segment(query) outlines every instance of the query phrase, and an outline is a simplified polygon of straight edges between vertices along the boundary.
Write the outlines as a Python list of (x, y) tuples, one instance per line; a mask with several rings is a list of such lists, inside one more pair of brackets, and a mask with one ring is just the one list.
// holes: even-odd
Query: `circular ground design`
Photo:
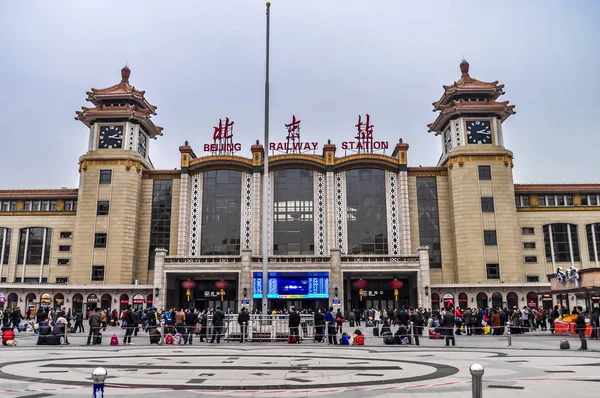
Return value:
[(129, 355), (125, 352), (97, 352), (85, 357), (55, 357), (0, 364), (0, 378), (31, 382), (76, 385), (90, 385), (92, 371), (95, 367), (104, 367), (108, 372), (106, 386), (210, 390), (284, 390), (348, 387), (408, 383), (438, 379), (456, 374), (460, 370), (448, 365), (429, 362), (382, 358), (380, 354), (357, 352), (355, 356), (339, 356), (334, 352), (329, 356), (324, 356), (320, 353), (313, 355), (293, 352), (288, 355), (270, 355), (262, 353), (224, 353), (186, 350), (178, 352), (170, 352), (168, 356), (154, 355)]

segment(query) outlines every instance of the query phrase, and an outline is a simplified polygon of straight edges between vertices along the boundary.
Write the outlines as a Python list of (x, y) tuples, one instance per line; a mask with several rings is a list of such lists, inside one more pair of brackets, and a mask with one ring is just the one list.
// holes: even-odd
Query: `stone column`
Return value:
[(256, 140), (256, 144), (251, 146), (253, 171), (252, 178), (252, 254), (256, 256), (261, 255), (262, 241), (262, 231), (261, 227), (262, 219), (262, 180), (263, 164), (264, 148)]
[(180, 200), (178, 230), (178, 239), (177, 256), (186, 256), (189, 252), (189, 238), (190, 216), (190, 203), (191, 199), (190, 180), (188, 172), (190, 161), (196, 158), (196, 156), (187, 140), (184, 145), (179, 147), (180, 155), (181, 176), (180, 183)]
[[(429, 264), (429, 248), (426, 246), (422, 246), (418, 248), (419, 260), (419, 269), (417, 277), (418, 301), (420, 307), (431, 308), (431, 286)], [(425, 295), (425, 288), (427, 285), (429, 294)]]
[(325, 158), (326, 163), (325, 186), (325, 211), (326, 217), (325, 221), (326, 239), (326, 248), (330, 249), (337, 247), (335, 236), (336, 231), (335, 218), (335, 186), (334, 175), (335, 155), (336, 147), (329, 140), (327, 144), (323, 146), (323, 155)]
[[(330, 287), (329, 285), (330, 301), (332, 305), (333, 300), (340, 300), (340, 304), (334, 306), (334, 310), (341, 309), (342, 313), (344, 313), (344, 307), (345, 305), (344, 300), (343, 277), (343, 273), (341, 269), (341, 261), (340, 250), (337, 248), (330, 248), (331, 258), (331, 270), (329, 278)], [(335, 288), (338, 288), (338, 297), (335, 297)]]
[(397, 189), (398, 191), (398, 212), (400, 236), (400, 254), (411, 254), (410, 214), (409, 203), (407, 166), (407, 152), (410, 146), (401, 139), (396, 145), (392, 156), (396, 158), (398, 162)]
[[(165, 259), (167, 251), (163, 248), (158, 248), (154, 250), (156, 254), (155, 256), (154, 279), (154, 291), (153, 293), (154, 297), (153, 302), (155, 307), (159, 309), (166, 309), (166, 273), (164, 272), (165, 264)], [(158, 291), (158, 295), (156, 294)]]
[[(252, 250), (248, 249), (242, 249), (241, 252), (241, 271), (238, 277), (238, 312), (243, 307), (247, 307), (250, 312), (253, 308), (253, 286), (252, 263)], [(249, 300), (249, 305), (242, 305), (242, 300)], [(244, 298), (244, 288), (246, 288), (247, 295)]]

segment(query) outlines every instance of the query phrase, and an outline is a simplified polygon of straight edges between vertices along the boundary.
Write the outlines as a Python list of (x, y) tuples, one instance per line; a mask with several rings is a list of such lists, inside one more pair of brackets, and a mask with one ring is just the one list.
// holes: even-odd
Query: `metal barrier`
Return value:
[[(243, 340), (251, 342), (260, 342), (287, 341), (290, 332), (288, 315), (262, 315), (250, 314), (247, 329), (247, 337)], [(228, 342), (241, 340), (242, 327), (238, 322), (238, 314), (226, 314), (221, 329), (221, 338)], [(314, 316), (311, 314), (300, 314), (301, 321), (298, 330), (298, 334), (301, 340), (308, 340), (313, 341), (315, 335)], [(208, 315), (207, 320), (206, 331), (201, 334), (211, 339), (215, 327), (213, 324), (213, 315)]]

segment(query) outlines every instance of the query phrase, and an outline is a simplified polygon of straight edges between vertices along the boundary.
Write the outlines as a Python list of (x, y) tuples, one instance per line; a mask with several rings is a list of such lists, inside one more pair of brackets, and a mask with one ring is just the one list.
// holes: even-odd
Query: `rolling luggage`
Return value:
[(376, 325), (373, 329), (373, 333), (374, 337), (378, 337), (379, 335), (379, 329)]
[(98, 334), (94, 335), (93, 338), (93, 345), (100, 345), (102, 342), (102, 333), (98, 332)]
[(394, 337), (391, 332), (386, 332), (382, 334), (384, 344), (389, 345), (395, 344), (394, 343)]

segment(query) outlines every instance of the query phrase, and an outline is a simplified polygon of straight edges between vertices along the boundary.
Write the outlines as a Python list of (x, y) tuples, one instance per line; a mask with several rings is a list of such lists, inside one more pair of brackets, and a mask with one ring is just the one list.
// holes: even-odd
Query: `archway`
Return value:
[(73, 296), (73, 313), (82, 312), (83, 310), (83, 295), (78, 293)]
[(25, 308), (21, 310), (21, 313), (28, 319), (32, 316), (34, 316), (37, 310), (36, 297), (35, 293), (30, 293), (26, 295), (25, 302)]
[(439, 294), (435, 293), (432, 293), (431, 296), (432, 309), (433, 311), (441, 309), (440, 308), (440, 298)]
[(64, 303), (64, 295), (61, 293), (56, 293), (53, 300), (54, 302), (54, 309), (57, 310), (61, 309), (63, 307)]
[(52, 304), (52, 300), (50, 294), (46, 293), (45, 293), (41, 295), (40, 300), (40, 305), (46, 309), (46, 311), (50, 308)]
[(148, 294), (146, 303), (148, 307), (151, 307), (153, 304), (153, 298), (152, 294)]
[(19, 296), (15, 293), (10, 293), (7, 297), (7, 308), (12, 310), (13, 309), (17, 307), (18, 297)]
[(513, 292), (509, 292), (507, 295), (507, 305), (508, 309), (518, 308), (518, 297), (517, 293)]
[(527, 306), (530, 308), (538, 308), (538, 294), (535, 292), (529, 292), (526, 297), (527, 297)]
[(458, 295), (458, 297), (459, 307), (462, 309), (466, 309), (468, 306), (468, 297), (466, 293), (462, 292)]
[(122, 294), (120, 297), (120, 311), (122, 311), (126, 309), (129, 304), (129, 296), (126, 294)]
[(89, 294), (87, 298), (87, 305), (88, 317), (90, 311), (94, 311), (98, 305), (98, 299), (96, 295), (94, 294)]
[(144, 305), (144, 300), (145, 302), (143, 295), (139, 294), (137, 294), (133, 296), (133, 308), (138, 310), (142, 310)]
[(488, 306), (488, 297), (486, 293), (481, 292), (477, 294), (477, 308), (480, 309), (486, 309)]
[(445, 309), (448, 309), (454, 306), (454, 295), (450, 293), (446, 293), (443, 297), (443, 304)]
[(112, 298), (110, 294), (103, 294), (101, 297), (101, 308), (104, 309), (110, 310), (112, 306), (111, 299), (112, 301)]
[(502, 298), (502, 294), (498, 292), (496, 292), (492, 294), (492, 307), (495, 308), (502, 308), (503, 301)]
[(0, 293), (0, 309), (3, 309), (5, 304), (6, 298), (4, 294), (2, 293)]

